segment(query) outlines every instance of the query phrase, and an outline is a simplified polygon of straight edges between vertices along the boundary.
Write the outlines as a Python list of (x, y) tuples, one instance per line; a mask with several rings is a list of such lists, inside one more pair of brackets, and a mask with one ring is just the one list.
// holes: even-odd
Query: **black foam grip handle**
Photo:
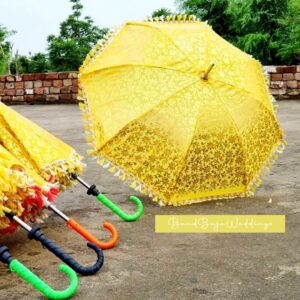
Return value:
[(7, 247), (5, 246), (1, 246), (0, 249), (0, 261), (4, 262), (2, 263), (10, 264), (12, 260), (12, 258)]
[(104, 258), (102, 250), (95, 245), (91, 243), (87, 243), (87, 246), (96, 252), (97, 256), (97, 260), (95, 264), (91, 266), (86, 267), (81, 265), (72, 258), (61, 249), (53, 242), (46, 237), (40, 230), (39, 226), (34, 226), (28, 235), (28, 239), (33, 239), (40, 242), (41, 244), (53, 253), (65, 263), (73, 269), (78, 273), (85, 276), (88, 275), (92, 275), (96, 273), (102, 266), (104, 262)]

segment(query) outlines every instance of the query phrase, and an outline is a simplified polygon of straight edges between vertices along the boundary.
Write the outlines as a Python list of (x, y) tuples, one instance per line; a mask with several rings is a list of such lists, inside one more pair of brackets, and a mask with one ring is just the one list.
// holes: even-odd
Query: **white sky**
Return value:
[[(71, 12), (71, 3), (67, 0), (0, 0), (0, 23), (11, 30), (16, 30), (17, 34), (11, 37), (14, 47), (14, 51), (18, 49), (19, 54), (25, 54), (45, 51), (47, 44), (47, 36), (51, 34), (57, 34), (59, 31), (59, 25)], [(143, 20), (145, 16), (149, 16), (155, 10), (164, 7), (176, 11), (175, 0), (81, 0), (84, 7), (83, 16), (91, 16), (94, 20), (96, 25), (103, 27), (110, 27), (116, 25), (120, 25), (126, 21), (131, 20)]]

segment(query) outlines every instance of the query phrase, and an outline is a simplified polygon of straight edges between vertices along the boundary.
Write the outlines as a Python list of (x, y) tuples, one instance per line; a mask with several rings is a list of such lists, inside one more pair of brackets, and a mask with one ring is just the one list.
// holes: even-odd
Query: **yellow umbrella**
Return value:
[(152, 197), (154, 201), (170, 205), (182, 205), (214, 199), (242, 197), (253, 194), (255, 187), (260, 184), (262, 176), (275, 158), (277, 150), (281, 151), (284, 144), (283, 132), (278, 123), (264, 78), (261, 64), (217, 35), (208, 24), (187, 16), (171, 16), (143, 22), (129, 22), (99, 42), (90, 52), (80, 69), (80, 100), (89, 140), (93, 147), (91, 154), (98, 155), (100, 164), (111, 171), (122, 180), (130, 182), (132, 187)]
[(13, 233), (17, 228), (17, 224), (5, 216), (5, 212), (9, 209), (13, 211), (24, 220), (34, 222), (46, 214), (41, 213), (44, 206), (44, 200), (52, 201), (58, 192), (58, 188), (54, 185), (45, 181), (36, 173), (30, 170), (28, 171), (21, 165), (19, 161), (8, 152), (4, 147), (0, 145), (0, 234)]
[(0, 143), (15, 157), (19, 160), (21, 164), (29, 170), (42, 176), (47, 181), (51, 180), (59, 183), (62, 188), (70, 184), (70, 178), (69, 173), (80, 173), (82, 168), (81, 157), (74, 149), (57, 138), (28, 119), (22, 116), (4, 104), (0, 103)]

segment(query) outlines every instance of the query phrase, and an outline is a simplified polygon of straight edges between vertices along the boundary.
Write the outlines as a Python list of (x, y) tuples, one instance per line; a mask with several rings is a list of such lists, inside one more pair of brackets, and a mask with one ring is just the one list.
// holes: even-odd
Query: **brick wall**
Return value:
[(65, 72), (61, 73), (31, 74), (0, 76), (0, 101), (10, 104), (37, 103), (75, 103), (77, 98), (78, 86), (78, 76), (77, 72)]
[[(0, 101), (10, 104), (41, 103), (75, 103), (77, 98), (78, 86), (78, 72), (64, 72), (62, 73), (28, 74), (12, 76), (0, 76)], [(300, 66), (265, 66), (264, 69), (269, 78), (269, 86), (271, 94), (277, 99), (300, 99)]]
[(300, 99), (300, 66), (265, 66), (264, 71), (268, 74), (269, 78), (269, 85), (270, 93), (277, 99)]

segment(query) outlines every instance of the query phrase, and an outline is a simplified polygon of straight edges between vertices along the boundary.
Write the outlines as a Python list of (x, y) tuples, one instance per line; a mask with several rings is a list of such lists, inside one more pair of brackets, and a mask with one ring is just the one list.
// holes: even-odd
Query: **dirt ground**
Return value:
[[(145, 207), (145, 213), (139, 221), (134, 223), (125, 223), (90, 196), (86, 196), (84, 188), (77, 186), (60, 195), (56, 203), (58, 208), (85, 226), (102, 240), (108, 239), (108, 235), (101, 225), (105, 220), (113, 223), (118, 229), (120, 238), (117, 247), (105, 251), (105, 264), (97, 275), (86, 277), (79, 276), (79, 289), (72, 299), (229, 299), (300, 299), (300, 218), (300, 101), (280, 101), (279, 106), (279, 118), (287, 136), (288, 146), (253, 198), (211, 202), (178, 208), (172, 207), (160, 207), (146, 197), (141, 197)], [(79, 109), (74, 105), (55, 105), (35, 106), (15, 106), (14, 108), (77, 149), (86, 159), (87, 167), (82, 177), (88, 182), (102, 186), (104, 192), (127, 212), (133, 212), (136, 208), (128, 200), (128, 196), (135, 193), (97, 165), (96, 161), (86, 155), (87, 146), (85, 142), (82, 122)], [(155, 214), (286, 214), (286, 234), (155, 234), (154, 229), (154, 218)], [(0, 241), (8, 246), (12, 255), (38, 274), (55, 289), (62, 289), (68, 285), (68, 279), (57, 270), (60, 261), (37, 242), (28, 240), (26, 232), (22, 230), (13, 236)], [(50, 216), (42, 226), (42, 231), (81, 263), (94, 264), (95, 254), (87, 248), (84, 240), (66, 227), (65, 222), (49, 212)], [(0, 266), (0, 299), (11, 300), (44, 299), (42, 296), (5, 266)]]

